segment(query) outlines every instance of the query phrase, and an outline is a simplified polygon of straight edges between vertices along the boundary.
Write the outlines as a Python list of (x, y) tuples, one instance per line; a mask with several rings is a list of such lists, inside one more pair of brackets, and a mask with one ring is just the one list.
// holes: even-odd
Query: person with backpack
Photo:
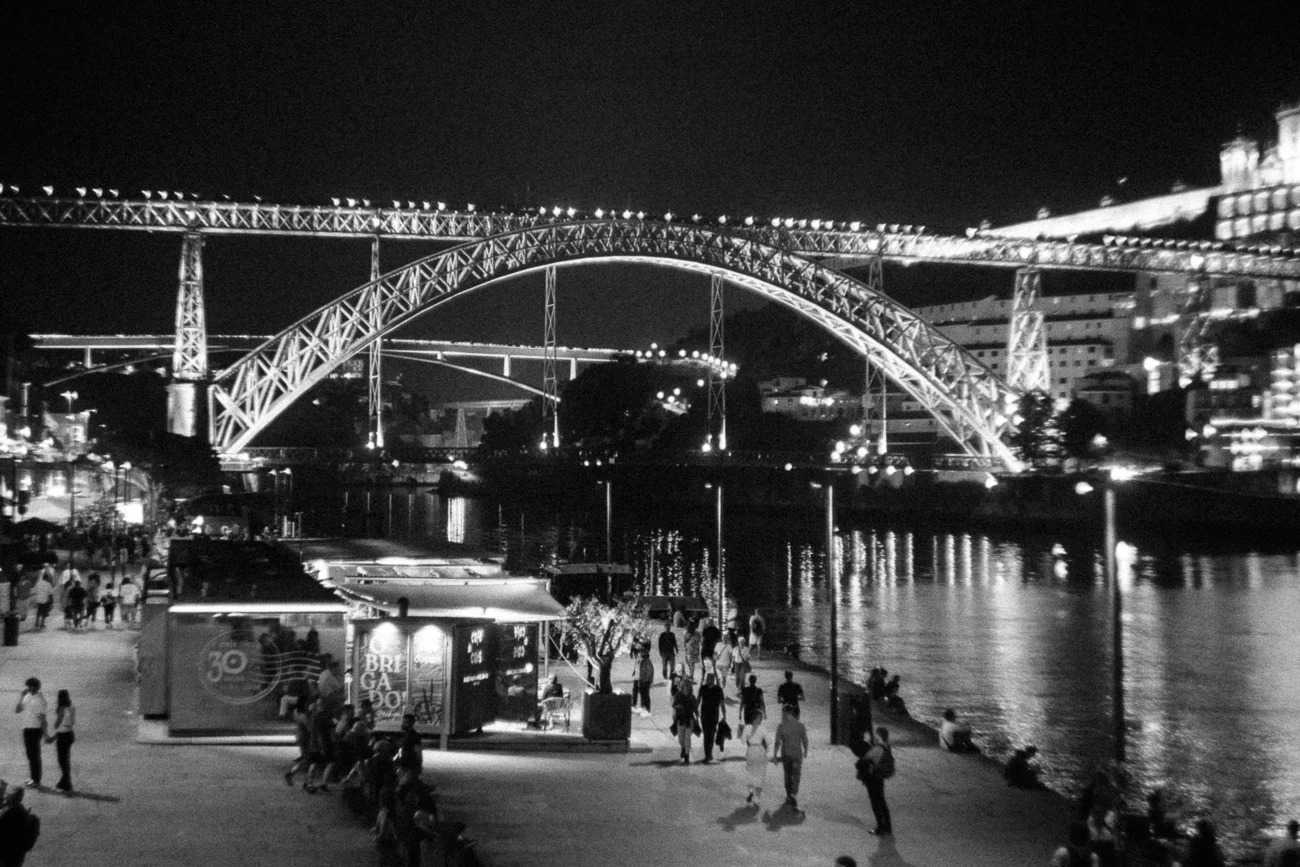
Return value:
[(892, 836), (892, 824), (889, 809), (885, 798), (884, 781), (895, 774), (895, 761), (889, 741), (889, 732), (884, 726), (876, 728), (876, 738), (871, 745), (860, 744), (853, 751), (860, 756), (856, 763), (857, 777), (866, 787), (877, 825), (870, 833), (876, 836)]
[(0, 809), (0, 867), (22, 867), (26, 856), (34, 847), (40, 835), (40, 819), (23, 805), (25, 790), (20, 785), (6, 789)]

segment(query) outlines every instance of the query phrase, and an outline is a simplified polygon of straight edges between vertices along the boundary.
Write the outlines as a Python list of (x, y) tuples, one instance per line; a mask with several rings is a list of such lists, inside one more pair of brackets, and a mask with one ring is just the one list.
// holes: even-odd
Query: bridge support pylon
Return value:
[[(711, 448), (716, 447), (719, 452), (727, 451), (725, 375), (717, 363), (709, 366), (708, 383), (708, 437), (706, 444)], [(721, 275), (714, 273), (711, 277), (710, 340), (710, 356), (718, 363), (723, 362), (725, 347), (723, 281)]]
[(1035, 267), (1017, 269), (1011, 319), (1008, 336), (1007, 371), (1006, 381), (1012, 390), (1022, 393), (1033, 391), (1050, 392), (1050, 376), (1044, 316), (1037, 303), (1041, 290), (1041, 272)]
[(202, 258), (203, 236), (196, 232), (188, 232), (183, 237), (176, 308), (172, 379), (168, 387), (168, 430), (172, 433), (190, 437), (200, 436), (210, 440), (209, 421), (211, 417), (208, 393), (209, 377)]
[(543, 444), (558, 449), (560, 442), (558, 418), (558, 394), (556, 320), (556, 266), (550, 266), (545, 269), (544, 350), (543, 369)]
[[(869, 441), (875, 439), (874, 453), (882, 457), (888, 452), (887, 413), (887, 378), (883, 367), (868, 355), (865, 359), (863, 409), (863, 435)], [(867, 282), (868, 289), (883, 294), (883, 258), (878, 254), (870, 260)]]
[(1220, 362), (1218, 347), (1210, 337), (1209, 292), (1211, 285), (1209, 278), (1188, 277), (1185, 297), (1178, 325), (1178, 350), (1179, 385), (1184, 388), (1199, 380), (1211, 379)]

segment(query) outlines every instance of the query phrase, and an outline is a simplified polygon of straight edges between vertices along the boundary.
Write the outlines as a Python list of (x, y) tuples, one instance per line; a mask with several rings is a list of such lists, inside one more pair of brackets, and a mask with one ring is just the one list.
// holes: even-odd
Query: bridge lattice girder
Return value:
[(600, 260), (653, 264), (710, 274), (722, 272), (730, 281), (794, 308), (882, 367), (892, 379), (935, 416), (942, 428), (972, 454), (996, 458), (1013, 467), (1017, 463), (1001, 438), (1006, 429), (1007, 388), (992, 372), (910, 310), (853, 278), (746, 235), (688, 224), (601, 220), (539, 226), (464, 244), (410, 264), (319, 308), (218, 375), (214, 383), (213, 442), (222, 453), (240, 452), (271, 419), (353, 354), (435, 306), (472, 289), (540, 268)]
[[(981, 232), (969, 237), (898, 231), (854, 231), (842, 228), (794, 228), (727, 226), (726, 232), (811, 257), (835, 257), (842, 264), (867, 262), (878, 255), (889, 261), (942, 263), (1141, 273), (1175, 273), (1247, 278), (1300, 279), (1300, 257), (1282, 248), (1235, 249), (1216, 243), (1187, 244), (1140, 238), (1116, 238), (1105, 244), (1076, 243), (1067, 240), (1003, 237)], [(416, 209), (280, 205), (267, 203), (0, 196), (0, 226), (47, 226), (215, 234), (262, 234), (347, 237), (418, 238), (451, 241), (484, 239), (525, 229), (558, 224), (541, 214), (459, 212)]]

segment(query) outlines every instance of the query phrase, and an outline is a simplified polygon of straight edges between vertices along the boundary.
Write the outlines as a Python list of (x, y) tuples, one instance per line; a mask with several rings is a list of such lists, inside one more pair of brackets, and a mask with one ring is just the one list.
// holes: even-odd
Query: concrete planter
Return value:
[(630, 740), (632, 708), (631, 694), (622, 693), (611, 693), (605, 694), (588, 691), (583, 696), (583, 736), (590, 740)]

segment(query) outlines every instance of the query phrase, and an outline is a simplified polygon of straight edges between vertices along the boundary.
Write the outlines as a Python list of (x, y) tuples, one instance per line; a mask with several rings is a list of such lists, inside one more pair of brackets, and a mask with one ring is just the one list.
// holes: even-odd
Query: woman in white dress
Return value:
[(769, 760), (769, 744), (763, 724), (763, 718), (761, 714), (754, 718), (753, 724), (745, 729), (746, 757), (746, 772), (749, 791), (746, 799), (747, 803), (757, 804), (761, 797), (767, 773)]

